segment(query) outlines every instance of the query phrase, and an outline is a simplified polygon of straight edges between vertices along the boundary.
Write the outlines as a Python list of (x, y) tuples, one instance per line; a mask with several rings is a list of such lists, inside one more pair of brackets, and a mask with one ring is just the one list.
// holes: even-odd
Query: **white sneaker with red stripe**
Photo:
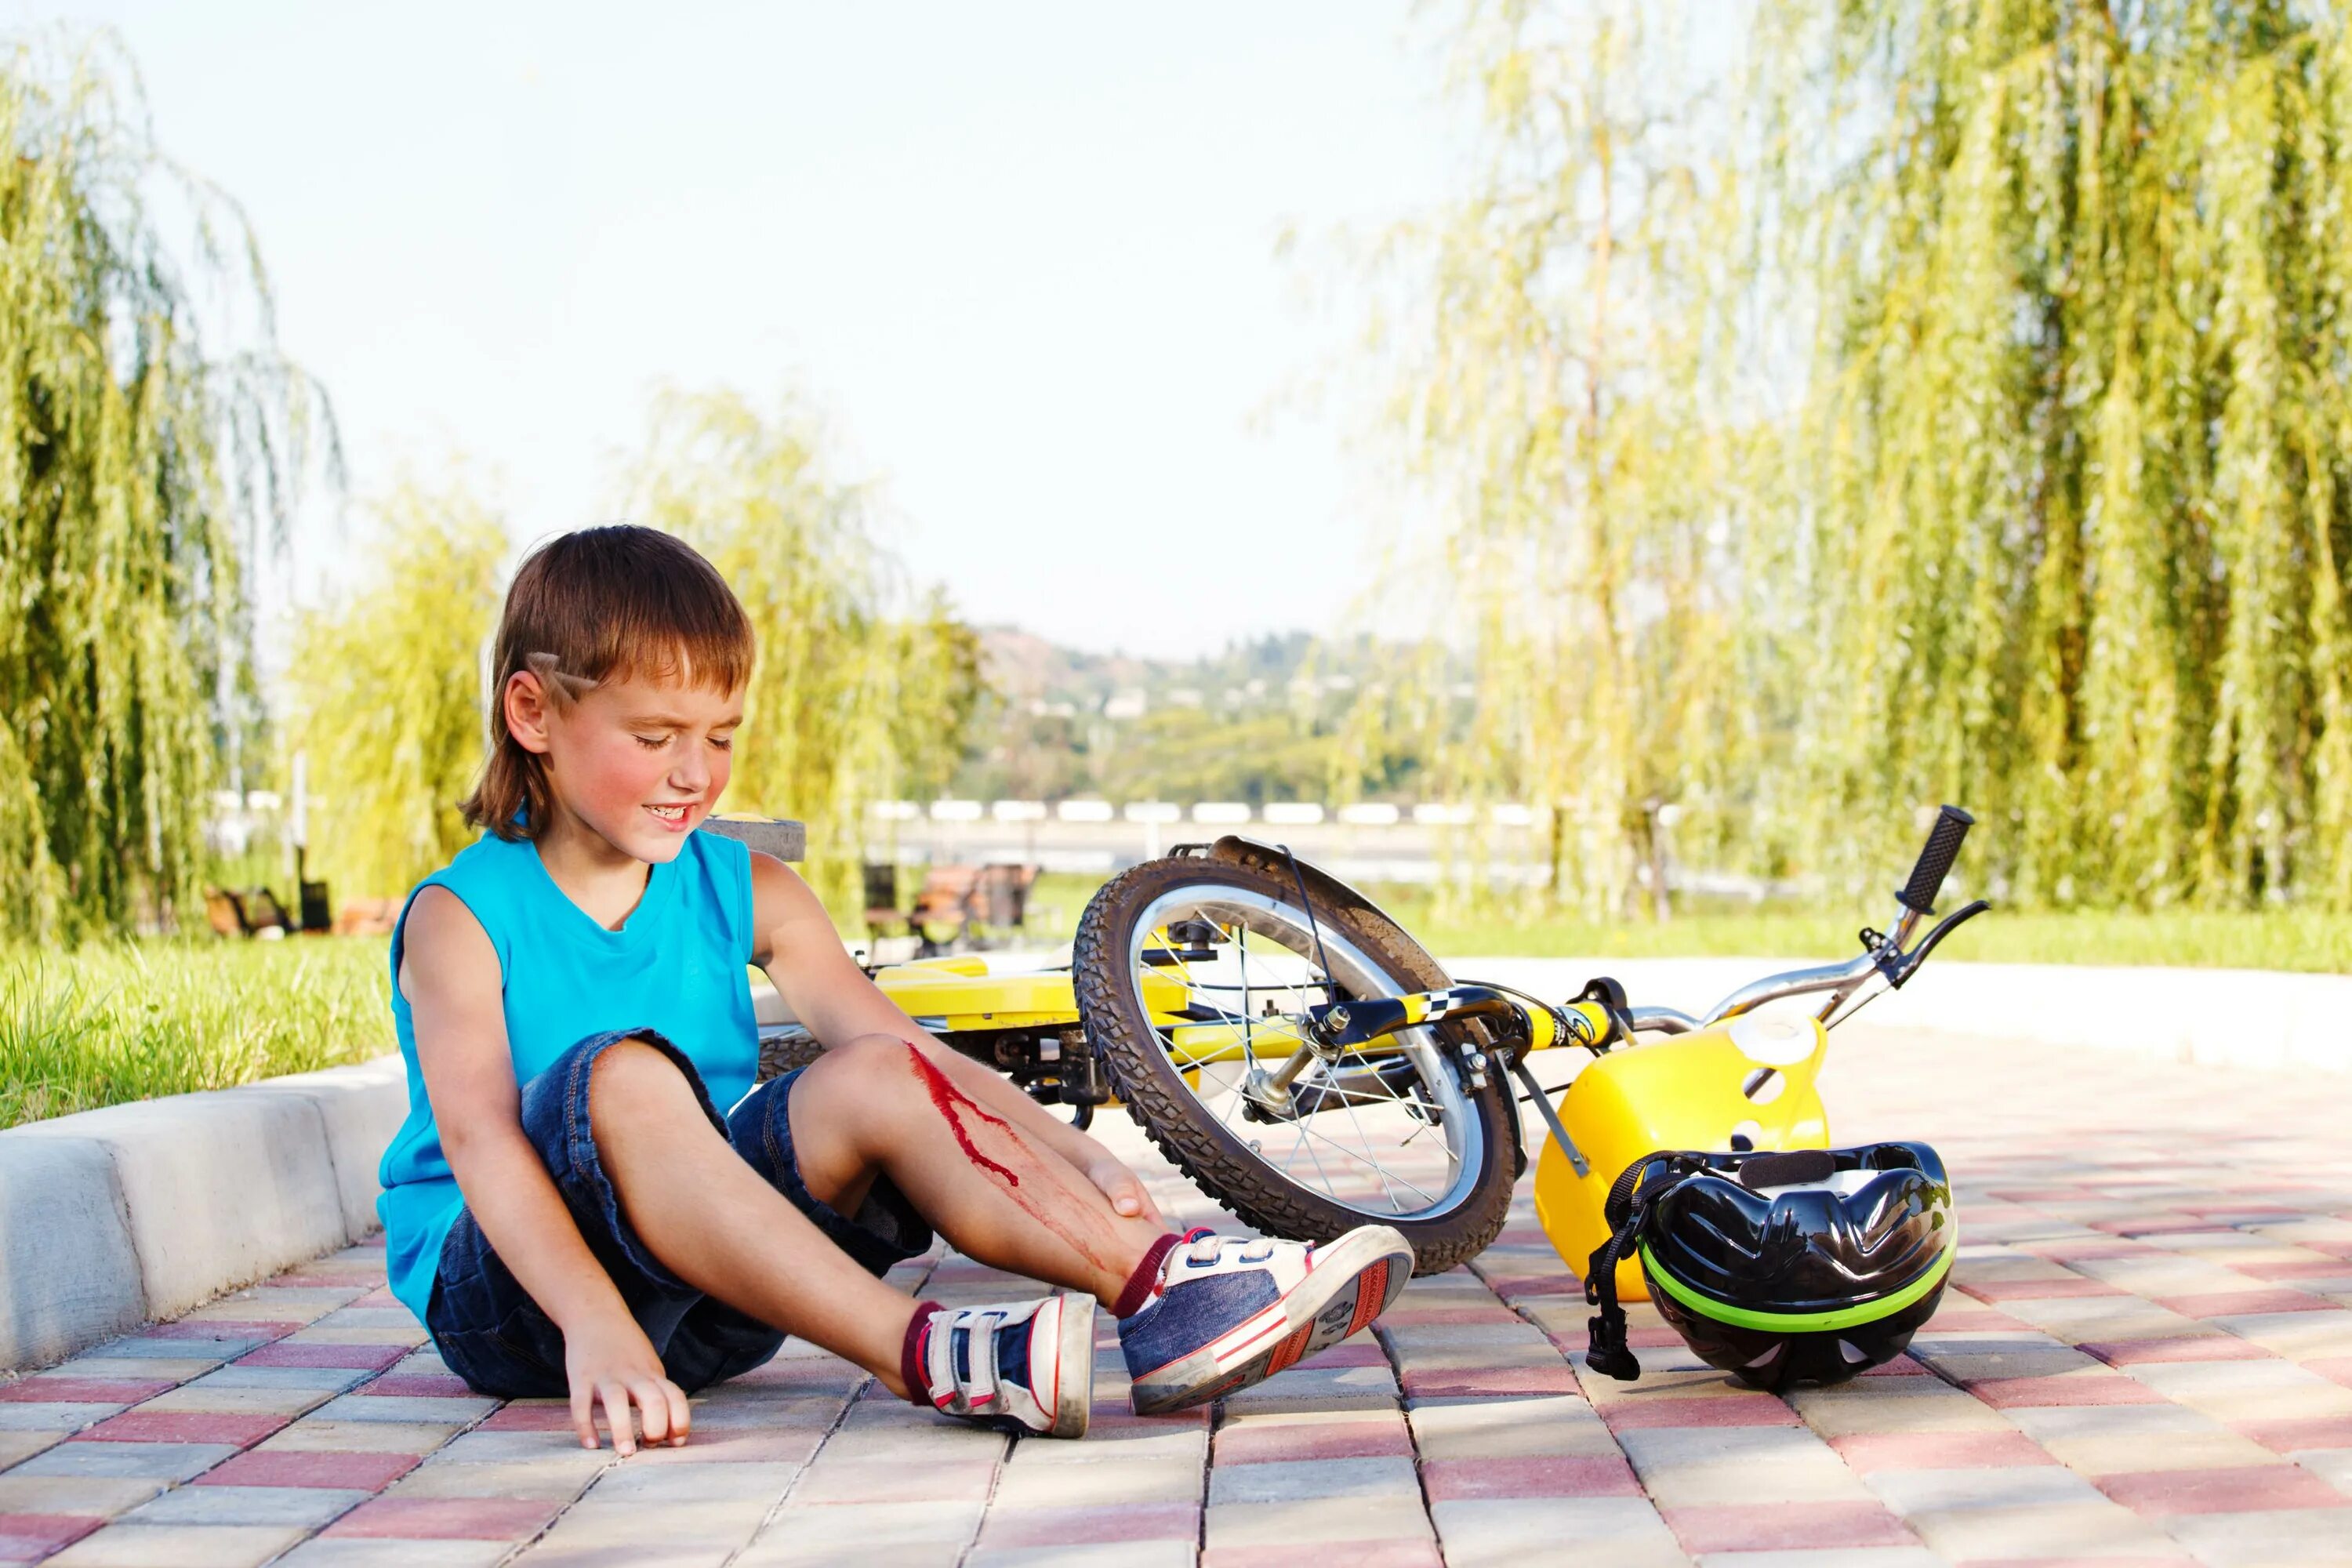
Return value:
[(1197, 1228), (1166, 1255), (1157, 1287), (1144, 1307), (1119, 1321), (1120, 1342), (1133, 1385), (1133, 1408), (1142, 1415), (1190, 1407), (1250, 1385), (1297, 1363), (1367, 1326), (1399, 1296), (1411, 1275), (1414, 1258), (1408, 1243), (1393, 1227), (1368, 1225), (1319, 1246), (1251, 1237), (1225, 1237)]
[(922, 1374), (923, 1392), (936, 1410), (1013, 1433), (1076, 1438), (1086, 1434), (1091, 1405), (1097, 1302), (1089, 1296), (1059, 1294), (1025, 1303), (939, 1310), (925, 1324), (912, 1355)]

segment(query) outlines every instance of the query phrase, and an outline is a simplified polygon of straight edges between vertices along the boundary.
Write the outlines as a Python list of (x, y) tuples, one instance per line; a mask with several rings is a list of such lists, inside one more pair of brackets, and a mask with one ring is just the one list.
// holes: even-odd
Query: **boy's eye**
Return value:
[(726, 751), (731, 749), (732, 736), (713, 736), (709, 738), (713, 746), (719, 750)]
[(635, 735), (632, 737), (641, 745), (648, 749), (659, 749), (667, 743), (667, 736), (656, 736)]

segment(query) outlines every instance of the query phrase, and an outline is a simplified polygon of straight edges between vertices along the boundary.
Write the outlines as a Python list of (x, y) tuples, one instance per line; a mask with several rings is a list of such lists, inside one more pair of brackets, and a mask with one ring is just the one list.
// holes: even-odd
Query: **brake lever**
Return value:
[(1899, 989), (1925, 962), (1940, 942), (1960, 924), (1991, 908), (1987, 900), (1979, 899), (1972, 901), (1943, 919), (1908, 952), (1902, 955), (1891, 971), (1882, 963), (1893, 988)]

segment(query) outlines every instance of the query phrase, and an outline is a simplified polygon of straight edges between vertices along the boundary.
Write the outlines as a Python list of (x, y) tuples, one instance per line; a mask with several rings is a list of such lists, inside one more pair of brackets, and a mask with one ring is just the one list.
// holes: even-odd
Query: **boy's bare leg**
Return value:
[(877, 1034), (830, 1049), (794, 1084), (788, 1108), (796, 1163), (809, 1191), (839, 1212), (852, 1214), (882, 1173), (957, 1249), (984, 1264), (1078, 1289), (1112, 1304), (1163, 1229), (1154, 1218), (1121, 1216), (1086, 1173), (961, 1092), (952, 1080), (957, 1066), (906, 1041)]
[(591, 1119), (599, 1157), (633, 1228), (662, 1263), (692, 1287), (863, 1366), (903, 1397), (899, 1353), (916, 1304), (910, 1297), (868, 1274), (753, 1170), (713, 1128), (678, 1068), (652, 1047), (630, 1041), (607, 1048), (592, 1069)]

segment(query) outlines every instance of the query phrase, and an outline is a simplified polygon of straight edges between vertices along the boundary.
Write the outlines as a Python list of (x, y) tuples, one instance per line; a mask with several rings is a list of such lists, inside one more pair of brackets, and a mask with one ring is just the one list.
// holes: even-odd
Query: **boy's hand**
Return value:
[(1147, 1219), (1165, 1229), (1169, 1227), (1139, 1179), (1125, 1163), (1098, 1144), (1093, 1144), (1089, 1156), (1080, 1165), (1089, 1179), (1109, 1199), (1115, 1211), (1123, 1217)]
[(617, 1453), (626, 1458), (635, 1452), (630, 1405), (635, 1402), (645, 1441), (649, 1445), (666, 1440), (673, 1447), (685, 1445), (690, 1427), (690, 1408), (684, 1392), (666, 1376), (663, 1363), (639, 1325), (624, 1311), (595, 1319), (577, 1331), (565, 1331), (565, 1359), (572, 1416), (583, 1447), (593, 1449), (599, 1446), (593, 1417), (595, 1403), (601, 1398)]

